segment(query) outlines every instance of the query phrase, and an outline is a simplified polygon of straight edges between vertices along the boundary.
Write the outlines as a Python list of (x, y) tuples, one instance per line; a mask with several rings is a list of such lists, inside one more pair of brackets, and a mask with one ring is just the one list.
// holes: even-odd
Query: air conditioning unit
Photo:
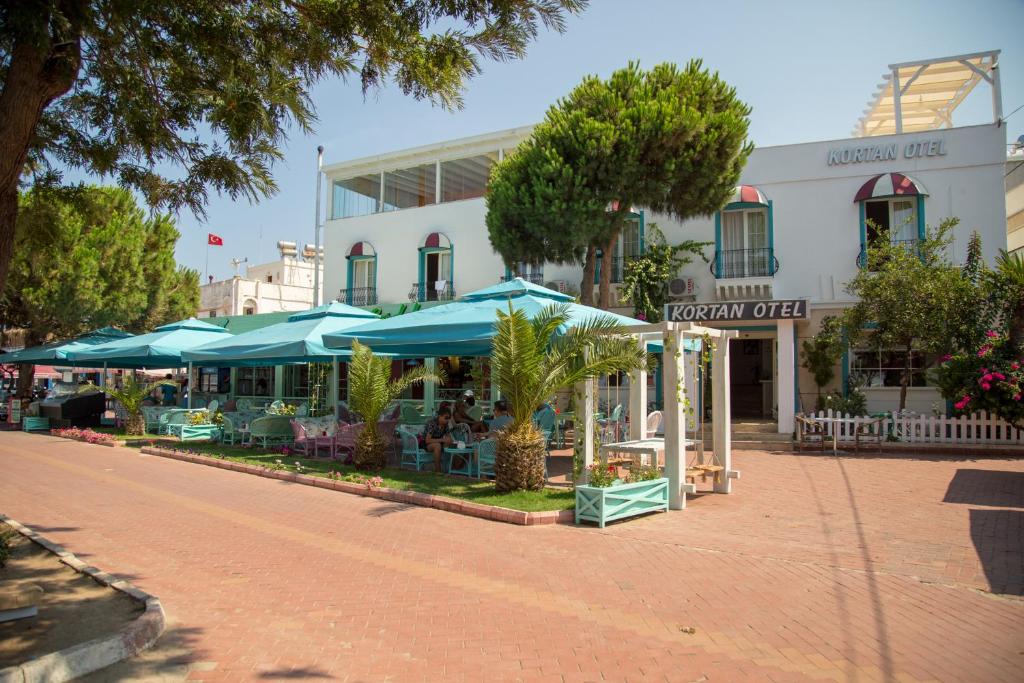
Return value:
[(679, 298), (692, 297), (696, 295), (696, 286), (694, 278), (690, 277), (686, 278), (674, 278), (668, 282), (668, 289), (670, 298)]
[(553, 280), (545, 283), (544, 286), (549, 289), (563, 293), (567, 293), (568, 288), (569, 286), (567, 281), (563, 280)]

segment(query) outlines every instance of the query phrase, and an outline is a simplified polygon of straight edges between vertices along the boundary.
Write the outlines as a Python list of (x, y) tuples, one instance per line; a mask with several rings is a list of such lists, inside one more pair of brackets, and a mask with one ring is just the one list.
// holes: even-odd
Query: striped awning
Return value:
[(451, 241), (443, 233), (435, 232), (427, 235), (420, 247), (422, 249), (429, 249), (433, 248), (438, 249), (442, 249), (451, 248)]
[(751, 185), (741, 185), (736, 187), (727, 204), (743, 203), (750, 204), (768, 205), (768, 199), (765, 194), (756, 187)]
[(350, 249), (347, 256), (350, 258), (355, 257), (372, 257), (376, 255), (375, 250), (371, 244), (367, 242), (356, 242)]
[(928, 192), (920, 182), (907, 175), (895, 172), (876, 175), (861, 186), (854, 199), (855, 204), (866, 200), (899, 196), (927, 196)]

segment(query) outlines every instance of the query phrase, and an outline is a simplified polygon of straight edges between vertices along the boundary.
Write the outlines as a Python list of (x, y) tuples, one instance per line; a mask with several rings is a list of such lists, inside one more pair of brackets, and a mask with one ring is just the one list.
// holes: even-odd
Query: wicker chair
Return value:
[(826, 446), (827, 436), (827, 430), (825, 425), (811, 417), (800, 415), (795, 415), (796, 427), (796, 449), (802, 451), (810, 447), (816, 447), (820, 450), (824, 451)]
[(855, 450), (859, 452), (862, 442), (867, 446), (873, 446), (879, 453), (882, 449), (882, 444), (886, 437), (884, 426), (886, 418), (879, 417), (871, 420), (857, 421), (855, 431)]

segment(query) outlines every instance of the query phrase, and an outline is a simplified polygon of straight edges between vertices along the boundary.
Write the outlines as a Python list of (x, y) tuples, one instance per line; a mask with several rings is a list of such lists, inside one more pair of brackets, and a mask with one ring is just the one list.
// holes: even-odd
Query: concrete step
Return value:
[[(732, 435), (733, 441), (741, 440), (746, 441), (785, 441), (787, 442), (792, 440), (792, 434), (782, 434), (775, 432), (757, 432), (733, 430)], [(708, 441), (713, 437), (713, 433), (709, 430), (703, 431), (703, 438)]]
[(785, 441), (742, 441), (732, 440), (732, 446), (733, 450), (750, 450), (773, 451), (783, 452), (792, 450), (792, 438)]

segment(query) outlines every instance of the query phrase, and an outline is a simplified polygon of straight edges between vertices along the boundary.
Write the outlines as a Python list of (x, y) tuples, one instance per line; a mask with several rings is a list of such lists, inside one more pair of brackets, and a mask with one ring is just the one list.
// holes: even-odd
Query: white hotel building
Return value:
[[(837, 313), (852, 302), (843, 285), (855, 276), (870, 238), (865, 221), (902, 227), (897, 239), (912, 241), (947, 217), (959, 217), (951, 257), (962, 262), (971, 232), (979, 231), (989, 262), (1007, 243), (1003, 175), (1006, 169), (1006, 131), (1002, 124), (997, 51), (905, 64), (892, 65), (851, 138), (758, 148), (751, 154), (734, 201), (710, 217), (682, 222), (641, 209), (616, 246), (614, 281), (621, 281), (622, 262), (644, 251), (646, 227), (655, 222), (671, 244), (687, 239), (709, 241), (708, 263), (695, 262), (680, 272), (671, 289), (681, 305), (676, 314), (702, 317), (704, 324), (740, 330), (731, 366), (734, 418), (774, 418), (781, 433), (791, 432), (794, 412), (814, 409), (816, 386), (800, 362), (800, 341), (814, 334), (823, 316)], [(485, 224), (485, 189), (489, 168), (531, 133), (524, 127), (328, 165), (324, 170), (331, 186), (325, 234), (324, 296), (359, 305), (427, 305), (493, 284), (512, 274), (490, 245)], [(902, 354), (851, 349), (843, 358), (833, 390), (852, 376), (863, 385), (872, 411), (897, 408)], [(979, 82), (992, 91), (993, 123), (954, 127), (952, 111)], [(579, 291), (581, 266), (547, 264), (541, 269), (518, 269), (517, 274), (550, 286)], [(928, 413), (940, 399), (924, 371), (915, 374), (907, 408)], [(756, 307), (755, 301), (780, 302)]]

